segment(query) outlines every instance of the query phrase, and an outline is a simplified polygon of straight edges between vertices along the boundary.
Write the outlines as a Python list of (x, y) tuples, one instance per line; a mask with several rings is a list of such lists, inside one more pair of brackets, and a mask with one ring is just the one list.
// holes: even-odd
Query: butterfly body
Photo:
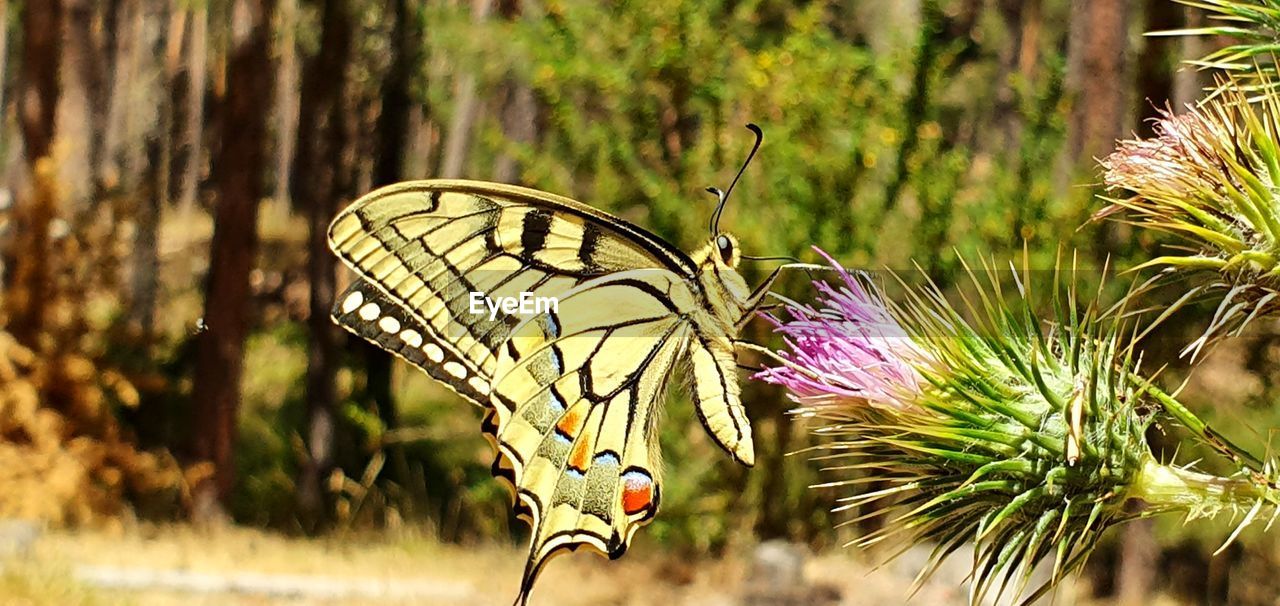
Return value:
[[(716, 443), (743, 465), (754, 463), (751, 430), (739, 399), (734, 348), (738, 330), (759, 306), (760, 291), (752, 292), (735, 269), (739, 259), (736, 240), (721, 233), (690, 256), (643, 229), (574, 200), (525, 188), (473, 181), (435, 180), (395, 184), (360, 198), (336, 217), (329, 230), (330, 247), (359, 276), (335, 302), (334, 321), (406, 360), (485, 410), (482, 430), (497, 452), (492, 473), (512, 487), (516, 511), (532, 528), (530, 555), (518, 601), (522, 603), (542, 566), (551, 556), (585, 546), (614, 558), (621, 556), (638, 528), (654, 518), (661, 498), (657, 422), (667, 381), (679, 365), (692, 380), (692, 399), (699, 418)], [(525, 295), (558, 302), (554, 309), (533, 313), (472, 313), (473, 292), (494, 299)]]

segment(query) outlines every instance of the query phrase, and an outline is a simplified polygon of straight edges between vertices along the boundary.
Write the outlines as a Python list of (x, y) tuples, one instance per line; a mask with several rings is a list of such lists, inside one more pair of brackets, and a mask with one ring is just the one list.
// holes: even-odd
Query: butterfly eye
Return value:
[(719, 235), (716, 240), (716, 244), (721, 256), (722, 260), (725, 264), (730, 264), (733, 254), (733, 246), (731, 241), (726, 235)]

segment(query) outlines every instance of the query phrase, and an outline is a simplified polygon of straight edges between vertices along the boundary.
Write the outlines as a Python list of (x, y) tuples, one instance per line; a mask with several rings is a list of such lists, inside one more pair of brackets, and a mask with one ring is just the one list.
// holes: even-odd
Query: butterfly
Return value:
[[(711, 221), (711, 240), (690, 255), (642, 228), (577, 201), (524, 187), (468, 180), (430, 180), (399, 183), (366, 194), (337, 215), (328, 231), (329, 246), (358, 276), (336, 300), (332, 315), (337, 324), (393, 353), (484, 409), (482, 431), (497, 452), (491, 472), (513, 490), (515, 512), (532, 526), (529, 553), (516, 604), (524, 604), (542, 567), (553, 555), (585, 547), (615, 559), (624, 554), (635, 532), (655, 517), (661, 497), (657, 436), (659, 405), (675, 367), (685, 368), (697, 416), (715, 443), (743, 466), (755, 462), (751, 429), (738, 393), (736, 337), (758, 310), (784, 265), (752, 291), (735, 269), (742, 258), (735, 238), (717, 228), (725, 202), (763, 140), (759, 127), (748, 125), (757, 140), (727, 192), (707, 188), (720, 199)], [(492, 303), (524, 298), (555, 303), (542, 309), (517, 310)]]

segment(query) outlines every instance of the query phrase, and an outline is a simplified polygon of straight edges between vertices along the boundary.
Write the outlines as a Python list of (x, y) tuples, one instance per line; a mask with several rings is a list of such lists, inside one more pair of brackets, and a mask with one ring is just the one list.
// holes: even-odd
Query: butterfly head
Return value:
[(718, 258), (719, 263), (730, 269), (736, 268), (741, 259), (736, 238), (726, 232), (716, 235), (712, 243), (716, 252), (714, 256)]
[(736, 270), (742, 258), (737, 239), (729, 233), (719, 233), (691, 256), (699, 269), (699, 279), (707, 296), (724, 304), (713, 307), (724, 312), (726, 316), (721, 319), (730, 325), (740, 317), (750, 296), (750, 290), (744, 279)]

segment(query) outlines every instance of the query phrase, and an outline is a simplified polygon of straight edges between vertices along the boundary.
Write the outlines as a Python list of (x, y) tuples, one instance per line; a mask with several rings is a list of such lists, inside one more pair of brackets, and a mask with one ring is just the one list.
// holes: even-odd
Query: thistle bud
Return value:
[(1253, 319), (1280, 311), (1280, 205), (1275, 197), (1280, 184), (1280, 96), (1270, 87), (1259, 99), (1249, 99), (1241, 88), (1228, 81), (1211, 100), (1178, 116), (1166, 109), (1154, 122), (1155, 137), (1123, 141), (1103, 163), (1107, 187), (1127, 197), (1108, 198), (1110, 204), (1095, 216), (1121, 216), (1123, 221), (1148, 229), (1174, 235), (1180, 246), (1135, 268), (1155, 267), (1163, 270), (1158, 280), (1184, 289), (1176, 303), (1161, 316), (1161, 320), (1183, 304), (1205, 294), (1220, 298), (1220, 305), (1205, 333), (1183, 352), (1193, 356), (1216, 338), (1242, 329)]

